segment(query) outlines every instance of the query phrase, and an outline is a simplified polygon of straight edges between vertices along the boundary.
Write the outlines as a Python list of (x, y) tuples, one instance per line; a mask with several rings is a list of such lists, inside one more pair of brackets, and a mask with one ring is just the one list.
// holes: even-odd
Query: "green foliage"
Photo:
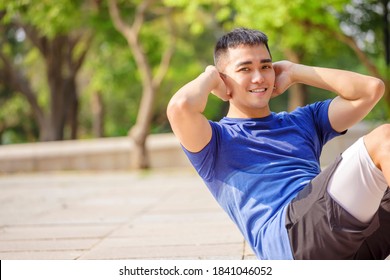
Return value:
[(4, 99), (0, 99), (0, 108), (1, 106), (0, 115), (0, 144), (22, 143), (23, 142), (35, 140), (37, 136), (38, 131), (36, 125), (32, 122), (31, 115), (28, 104), (25, 98), (20, 95), (14, 95), (10, 98)]
[[(169, 7), (173, 9), (177, 37), (175, 53), (165, 80), (159, 89), (152, 127), (153, 133), (166, 132), (170, 130), (165, 114), (165, 110), (169, 99), (180, 87), (201, 73), (206, 66), (213, 63), (212, 54), (215, 42), (225, 31), (238, 26), (243, 26), (263, 30), (269, 37), (274, 61), (286, 58), (286, 52), (291, 50), (298, 55), (301, 63), (347, 69), (364, 73), (368, 73), (351, 48), (338, 40), (336, 35), (347, 31), (359, 41), (359, 46), (370, 58), (383, 74), (388, 70), (383, 58), (383, 36), (380, 10), (377, 1), (326, 0), (322, 1), (296, 0), (251, 1), (237, 0), (166, 0), (159, 2), (159, 8)], [(1, 20), (0, 46), (2, 51), (13, 59), (31, 81), (34, 89), (38, 94), (39, 104), (47, 110), (49, 102), (49, 92), (45, 74), (45, 66), (38, 52), (26, 38), (21, 29), (7, 24), (14, 20), (28, 23), (39, 29), (40, 33), (51, 38), (57, 35), (88, 30), (93, 39), (81, 72), (78, 78), (80, 97), (80, 138), (93, 137), (91, 128), (93, 120), (91, 109), (91, 98), (97, 91), (103, 96), (105, 115), (105, 136), (125, 136), (136, 120), (142, 89), (139, 73), (132, 54), (127, 43), (121, 34), (115, 30), (108, 13), (107, 1), (59, 0), (1, 0), (0, 11), (6, 11), (5, 16)], [(4, 124), (8, 130), (2, 132), (3, 143), (30, 141), (37, 135), (37, 129), (32, 120), (28, 103), (18, 94), (7, 91), (0, 86), (0, 124)], [(164, 48), (169, 42), (164, 18), (158, 15), (158, 10), (148, 10), (145, 23), (142, 27), (140, 40), (154, 71), (160, 61)], [(205, 113), (208, 118), (217, 120), (223, 116), (226, 110), (226, 103), (211, 95)], [(124, 19), (129, 23), (133, 22), (136, 6), (142, 0), (130, 1), (118, 1)], [(390, 114), (386, 103), (380, 103), (367, 118), (374, 120), (386, 120)], [(288, 93), (271, 101), (271, 105), (274, 110), (286, 110), (288, 101)], [(333, 95), (310, 89), (309, 102)]]
[(0, 10), (5, 10), (6, 14), (4, 18), (5, 21), (12, 21), (15, 16), (22, 20), (26, 23), (30, 24), (40, 30), (42, 34), (51, 38), (59, 34), (65, 34), (70, 32), (77, 26), (81, 26), (83, 21), (83, 14), (85, 11), (84, 0), (58, 0), (54, 1), (50, 0), (3, 0), (0, 6)]
[(84, 93), (81, 100), (81, 104), (82, 108), (79, 122), (91, 125), (92, 121), (90, 102), (91, 97), (95, 92), (99, 92), (103, 95), (104, 111), (106, 115), (105, 120), (105, 134), (108, 136), (121, 136), (126, 135), (129, 129), (135, 122), (136, 114), (141, 93), (141, 89), (136, 67), (127, 45), (120, 46), (105, 42), (96, 41), (90, 51), (86, 62), (84, 66), (84, 75), (87, 82), (82, 89)]

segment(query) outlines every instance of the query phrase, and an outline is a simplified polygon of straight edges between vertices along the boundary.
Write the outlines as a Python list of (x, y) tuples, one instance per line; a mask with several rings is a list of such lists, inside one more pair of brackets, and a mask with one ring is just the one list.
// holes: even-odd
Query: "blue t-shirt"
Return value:
[(293, 259), (288, 236), (285, 226), (285, 211), (288, 204), (304, 186), (321, 171), (319, 161), (322, 148), (326, 142), (339, 134), (331, 128), (328, 116), (328, 109), (331, 99), (298, 108), (290, 113), (271, 113), (268, 117), (247, 119), (235, 118), (224, 118), (218, 122), (210, 122), (212, 129), (212, 137), (209, 143), (199, 152), (193, 153), (183, 148), (186, 154), (214, 197), (238, 227), (259, 259)]

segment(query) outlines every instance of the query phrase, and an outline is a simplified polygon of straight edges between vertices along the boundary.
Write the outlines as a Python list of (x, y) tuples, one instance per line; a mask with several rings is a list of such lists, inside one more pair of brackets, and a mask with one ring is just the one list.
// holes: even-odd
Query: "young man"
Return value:
[[(321, 171), (319, 161), (321, 150), (324, 144), (335, 136), (342, 134), (350, 127), (363, 119), (384, 94), (384, 83), (379, 79), (347, 71), (294, 64), (288, 61), (272, 62), (266, 35), (259, 31), (242, 28), (238, 28), (225, 35), (217, 42), (214, 55), (215, 66), (209, 66), (198, 77), (181, 88), (172, 98), (166, 110), (172, 129), (180, 141), (185, 152), (216, 200), (236, 224), (259, 259), (385, 259), (390, 253), (390, 194), (388, 187), (390, 180), (390, 124), (382, 125), (360, 139), (325, 170)], [(270, 111), (269, 100), (273, 97), (280, 95), (297, 82), (334, 92), (338, 95), (333, 99), (315, 103), (288, 113), (275, 113)], [(210, 92), (229, 103), (228, 115), (218, 122), (208, 121), (203, 114)]]

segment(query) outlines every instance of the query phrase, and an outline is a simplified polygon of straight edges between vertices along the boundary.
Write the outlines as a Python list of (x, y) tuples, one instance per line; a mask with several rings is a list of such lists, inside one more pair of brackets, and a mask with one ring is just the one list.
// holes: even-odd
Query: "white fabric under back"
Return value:
[(342, 160), (336, 170), (329, 182), (328, 188), (328, 192), (334, 200), (348, 212), (362, 222), (369, 222), (377, 211), (384, 194), (388, 186), (382, 172), (376, 167), (368, 153), (364, 143), (363, 136), (350, 147), (342, 154)]

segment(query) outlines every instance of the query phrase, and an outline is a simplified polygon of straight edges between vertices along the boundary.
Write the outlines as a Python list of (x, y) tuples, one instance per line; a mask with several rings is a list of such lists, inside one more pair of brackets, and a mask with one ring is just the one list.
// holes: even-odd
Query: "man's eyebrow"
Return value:
[(239, 62), (236, 64), (236, 68), (237, 68), (244, 65), (248, 65), (252, 64), (252, 61), (241, 61), (243, 62)]
[(269, 59), (263, 59), (259, 62), (262, 63), (272, 63), (272, 59), (268, 58)]
[[(244, 65), (249, 65), (253, 63), (252, 61), (241, 61), (243, 62), (239, 62), (236, 64), (236, 68), (237, 68)], [(260, 63), (272, 63), (272, 59), (266, 58), (268, 59), (264, 59), (260, 60)]]

